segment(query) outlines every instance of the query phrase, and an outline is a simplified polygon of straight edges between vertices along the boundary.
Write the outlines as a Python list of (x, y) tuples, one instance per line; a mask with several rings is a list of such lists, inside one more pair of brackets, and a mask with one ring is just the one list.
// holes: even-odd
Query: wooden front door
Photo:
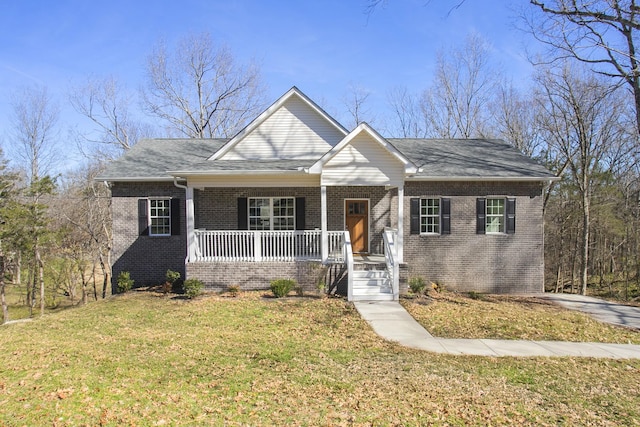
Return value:
[(368, 200), (345, 200), (345, 221), (346, 229), (350, 232), (352, 247), (354, 253), (368, 253), (368, 243), (369, 239), (368, 234), (368, 230), (369, 226), (368, 221)]

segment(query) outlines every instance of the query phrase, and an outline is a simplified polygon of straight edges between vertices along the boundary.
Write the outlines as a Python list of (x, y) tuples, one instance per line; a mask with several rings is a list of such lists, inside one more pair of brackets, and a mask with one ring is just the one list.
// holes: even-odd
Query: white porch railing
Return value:
[(386, 228), (383, 233), (384, 251), (387, 269), (391, 277), (393, 296), (394, 300), (398, 300), (399, 296), (399, 263), (397, 247), (397, 230)]
[[(203, 262), (236, 262), (289, 261), (309, 259), (322, 260), (322, 239), (321, 230), (280, 231), (214, 230), (195, 230), (196, 250), (194, 261)], [(328, 253), (330, 262), (344, 262), (343, 253), (344, 231), (328, 231)]]

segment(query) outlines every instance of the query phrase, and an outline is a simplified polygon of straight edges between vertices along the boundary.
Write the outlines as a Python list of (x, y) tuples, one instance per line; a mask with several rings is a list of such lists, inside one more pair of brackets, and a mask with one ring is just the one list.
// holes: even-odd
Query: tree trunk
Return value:
[(42, 261), (41, 256), (40, 249), (38, 244), (38, 240), (36, 238), (36, 244), (34, 249), (34, 253), (37, 265), (38, 273), (38, 279), (40, 291), (40, 315), (44, 317), (45, 307), (45, 295), (44, 272), (44, 265)]
[(2, 255), (0, 255), (0, 302), (2, 306), (3, 324), (9, 321), (9, 316), (5, 293), (5, 282), (4, 278), (5, 274), (5, 257)]
[(95, 258), (92, 262), (92, 274), (93, 292), (94, 300), (97, 301), (98, 299), (97, 289), (96, 278), (96, 269)]
[(21, 255), (21, 251), (19, 250), (16, 252), (15, 265), (14, 279), (13, 281), (14, 285), (19, 286), (21, 285), (21, 269), (22, 265), (21, 260), (22, 260)]
[(82, 298), (81, 300), (83, 305), (86, 305), (88, 301), (88, 292), (87, 287), (88, 281), (86, 277), (85, 276), (85, 272), (83, 267), (79, 265), (79, 271), (81, 279), (82, 285)]
[(33, 293), (34, 288), (33, 284), (35, 281), (34, 276), (35, 278), (34, 268), (33, 264), (29, 263), (28, 277), (27, 286), (27, 300), (26, 302), (29, 308), (29, 316), (32, 317), (33, 315), (34, 296)]
[(583, 222), (582, 226), (581, 271), (581, 295), (587, 295), (588, 273), (589, 249), (590, 231), (590, 200), (587, 185), (583, 192)]
[(109, 267), (106, 264), (102, 253), (100, 253), (100, 258), (99, 256), (100, 265), (103, 273), (103, 277), (102, 298), (104, 299), (106, 298), (107, 288), (110, 281)]

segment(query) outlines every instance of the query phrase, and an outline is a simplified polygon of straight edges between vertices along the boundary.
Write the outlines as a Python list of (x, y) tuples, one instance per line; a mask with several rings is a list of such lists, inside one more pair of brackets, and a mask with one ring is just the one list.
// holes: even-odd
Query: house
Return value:
[(345, 284), (349, 299), (395, 299), (406, 287), (407, 278), (417, 276), (459, 291), (514, 293), (543, 292), (543, 189), (556, 176), (502, 141), (478, 139), (462, 140), (385, 138), (365, 122), (348, 131), (294, 86), (232, 139), (143, 139), (98, 177), (111, 187), (113, 218), (113, 274), (128, 270), (138, 286), (162, 283), (167, 269), (181, 272), (182, 277), (202, 279), (208, 289), (223, 289), (232, 284), (247, 289), (265, 289), (273, 278), (293, 278), (307, 288), (316, 287), (319, 280)]

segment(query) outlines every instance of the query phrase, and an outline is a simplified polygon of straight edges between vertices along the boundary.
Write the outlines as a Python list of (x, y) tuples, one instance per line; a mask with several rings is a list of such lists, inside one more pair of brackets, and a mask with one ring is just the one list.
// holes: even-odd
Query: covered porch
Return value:
[[(402, 188), (385, 186), (303, 187), (239, 187), (235, 188), (205, 187), (195, 188), (186, 184), (186, 208), (187, 254), (185, 262), (187, 276), (201, 279), (212, 289), (222, 289), (232, 284), (238, 284), (247, 289), (258, 289), (260, 281), (263, 289), (272, 278), (291, 277), (310, 288), (321, 279), (316, 276), (320, 270), (340, 271), (347, 285), (347, 296), (356, 301), (359, 292), (364, 293), (360, 299), (377, 299), (382, 292), (384, 299), (397, 298), (399, 274), (397, 270), (401, 261), (402, 209)], [(257, 230), (237, 228), (267, 224), (267, 218), (257, 224), (249, 214), (255, 200), (273, 198), (275, 193), (278, 200), (291, 199), (293, 223), (290, 230)], [(362, 222), (350, 221), (349, 210), (354, 210), (349, 201), (362, 201), (368, 209), (361, 213)], [(359, 241), (359, 252), (354, 254), (354, 234)], [(273, 218), (268, 218), (270, 224), (279, 223)], [(305, 229), (296, 229), (305, 224)]]

